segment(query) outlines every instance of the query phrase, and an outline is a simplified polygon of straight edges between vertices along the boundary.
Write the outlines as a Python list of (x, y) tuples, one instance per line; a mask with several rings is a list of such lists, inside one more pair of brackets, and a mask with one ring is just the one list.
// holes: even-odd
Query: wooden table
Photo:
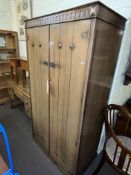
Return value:
[[(9, 89), (9, 94), (11, 105), (12, 106), (13, 104), (13, 100), (14, 102), (16, 100), (16, 96), (17, 97), (24, 103), (25, 111), (28, 115), (29, 116), (31, 117), (31, 105), (30, 92), (29, 83), (27, 83), (23, 88), (23, 82), (21, 81), (20, 80), (18, 85), (15, 81), (14, 81), (10, 79), (6, 81), (8, 81), (9, 88), (8, 91)], [(29, 82), (29, 80), (26, 81)]]

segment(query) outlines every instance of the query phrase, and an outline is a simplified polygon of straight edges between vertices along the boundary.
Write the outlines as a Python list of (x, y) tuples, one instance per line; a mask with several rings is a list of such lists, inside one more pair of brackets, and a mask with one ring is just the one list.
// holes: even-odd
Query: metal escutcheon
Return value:
[(71, 43), (70, 45), (70, 49), (72, 49), (72, 51), (75, 47), (74, 43)]
[(62, 47), (62, 43), (60, 41), (58, 44), (58, 48), (61, 49)]

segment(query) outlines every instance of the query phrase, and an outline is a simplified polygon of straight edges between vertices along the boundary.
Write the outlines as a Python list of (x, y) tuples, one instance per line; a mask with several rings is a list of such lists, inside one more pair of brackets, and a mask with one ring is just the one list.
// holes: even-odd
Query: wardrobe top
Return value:
[(94, 2), (80, 6), (73, 8), (61, 11), (46, 15), (30, 19), (26, 20), (26, 28), (30, 28), (35, 27), (47, 25), (61, 23), (65, 22), (74, 21), (85, 19), (91, 19), (96, 18), (104, 21), (108, 23), (112, 24), (117, 27), (124, 29), (126, 20), (126, 18), (125, 18), (105, 5), (102, 3), (98, 1), (97, 1), (95, 2)]

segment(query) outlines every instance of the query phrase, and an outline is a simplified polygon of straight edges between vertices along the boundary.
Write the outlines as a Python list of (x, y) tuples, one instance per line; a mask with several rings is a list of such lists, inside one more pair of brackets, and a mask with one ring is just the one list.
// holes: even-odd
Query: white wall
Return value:
[(10, 0), (3, 0), (5, 1), (1, 0), (0, 1), (0, 29), (7, 30), (11, 30), (12, 28), (12, 24), (11, 23), (12, 19), (11, 8), (11, 4)]
[(0, 29), (7, 30), (12, 30), (17, 31), (16, 15), (15, 3), (14, 0), (0, 0)]
[[(28, 8), (25, 10), (23, 10), (22, 6), (23, 2), (26, 2), (27, 1), (28, 5), (30, 4), (31, 0), (10, 0), (12, 2), (12, 6), (14, 10), (13, 12), (14, 16), (13, 14), (14, 20), (14, 26), (17, 26), (17, 30), (19, 39), (19, 43), (20, 57), (21, 58), (26, 60), (27, 58), (26, 44), (26, 40), (25, 35), (26, 34), (20, 35), (20, 28), (24, 28), (24, 26), (20, 24), (20, 22), (22, 18), (22, 16), (25, 17), (25, 16), (29, 18), (31, 18), (31, 13), (30, 8)], [(20, 5), (20, 10), (18, 13), (18, 7)]]
[[(88, 3), (94, 1), (92, 0), (43, 0), (32, 0), (33, 10), (33, 15), (34, 17), (43, 15), (55, 12), (61, 10), (62, 10), (73, 7)], [(105, 3), (105, 4), (119, 13), (123, 15), (128, 18), (131, 14), (131, 0), (101, 0), (101, 2)]]
[(17, 17), (16, 13), (17, 15), (16, 2), (15, 0), (6, 0), (9, 1), (11, 5), (11, 10), (10, 8), (11, 12), (11, 24), (12, 30), (17, 31), (18, 31)]
[(114, 78), (112, 89), (110, 94), (109, 103), (115, 103), (120, 105), (126, 102), (126, 99), (131, 98), (131, 84), (130, 84), (127, 86), (123, 85), (124, 77), (125, 70), (128, 64), (129, 53), (131, 45), (131, 18), (129, 18), (126, 25), (126, 29), (124, 33), (123, 40), (121, 46), (120, 52), (119, 53), (119, 57), (118, 61)]

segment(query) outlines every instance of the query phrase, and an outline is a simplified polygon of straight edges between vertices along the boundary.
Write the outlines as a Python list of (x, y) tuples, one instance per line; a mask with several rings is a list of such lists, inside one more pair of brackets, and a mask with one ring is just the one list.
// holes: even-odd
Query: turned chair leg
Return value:
[(103, 166), (106, 161), (105, 159), (105, 155), (103, 154), (100, 162), (98, 166), (92, 175), (97, 175), (99, 173)]

